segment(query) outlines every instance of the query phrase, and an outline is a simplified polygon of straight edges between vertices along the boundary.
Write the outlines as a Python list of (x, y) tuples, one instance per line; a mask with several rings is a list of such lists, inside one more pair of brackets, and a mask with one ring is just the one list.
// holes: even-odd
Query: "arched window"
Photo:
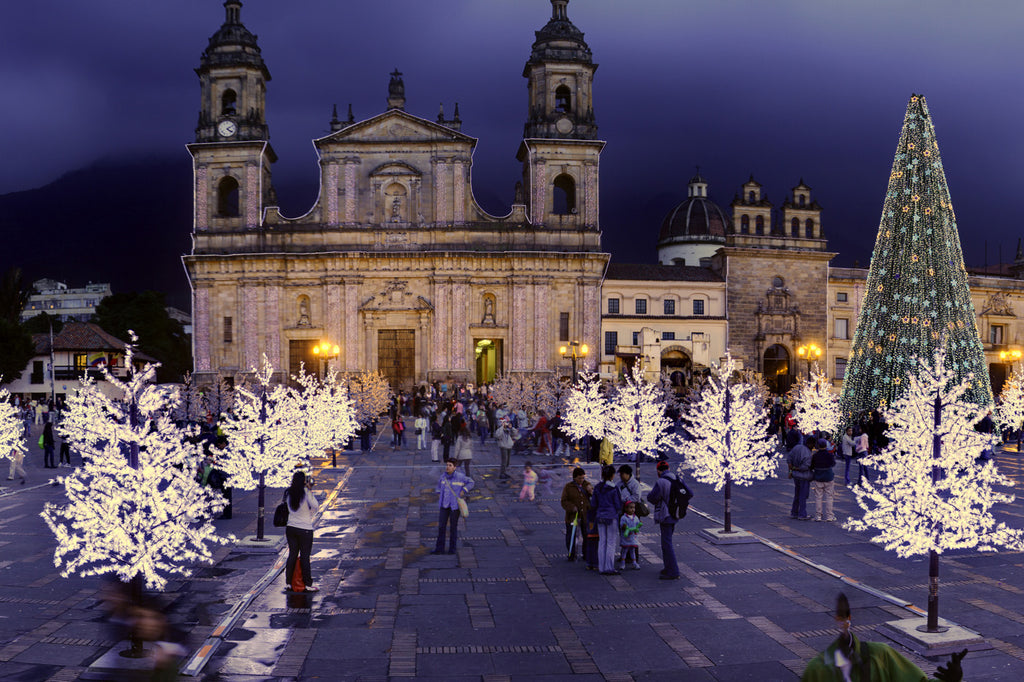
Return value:
[(758, 235), (764, 235), (764, 219), (762, 215), (757, 215), (755, 221), (755, 233)]
[(756, 195), (755, 191), (751, 190), (749, 193), (749, 202), (747, 202), (752, 204), (756, 202)]
[(571, 113), (572, 109), (571, 96), (571, 90), (566, 85), (561, 85), (555, 89), (555, 111), (561, 113)]
[(577, 213), (576, 205), (575, 183), (572, 177), (566, 174), (561, 174), (554, 179), (553, 186), (553, 204), (552, 213), (560, 215), (568, 215)]
[(799, 206), (801, 207), (805, 207), (806, 203), (806, 195), (800, 193), (799, 198)]
[(239, 184), (232, 176), (226, 176), (219, 181), (217, 192), (217, 198), (218, 216), (223, 217), (236, 217), (240, 215)]
[(799, 227), (800, 229), (799, 219), (793, 218), (791, 222), (791, 235), (794, 237), (799, 237)]
[(807, 219), (805, 222), (805, 234), (806, 238), (814, 238), (814, 221), (811, 219)]
[(741, 215), (741, 226), (740, 230), (742, 234), (749, 234), (750, 230), (750, 223), (748, 215)]
[(221, 114), (227, 116), (236, 114), (236, 106), (237, 96), (234, 90), (230, 89), (226, 89), (222, 95), (221, 104), (222, 105)]

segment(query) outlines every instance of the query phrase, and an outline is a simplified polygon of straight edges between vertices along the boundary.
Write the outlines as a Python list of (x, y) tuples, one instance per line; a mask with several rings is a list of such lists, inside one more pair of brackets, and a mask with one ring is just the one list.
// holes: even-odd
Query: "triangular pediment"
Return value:
[(477, 140), (445, 126), (407, 113), (401, 110), (393, 109), (369, 119), (356, 123), (322, 138), (317, 139), (314, 143), (319, 147), (339, 143), (364, 142), (443, 142), (461, 141), (475, 147)]

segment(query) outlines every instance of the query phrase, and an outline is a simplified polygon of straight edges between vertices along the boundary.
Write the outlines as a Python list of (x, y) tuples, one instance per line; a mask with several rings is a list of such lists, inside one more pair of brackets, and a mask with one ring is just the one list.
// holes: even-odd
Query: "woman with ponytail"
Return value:
[(313, 483), (312, 479), (308, 479), (303, 471), (295, 471), (291, 484), (286, 490), (284, 497), (289, 509), (286, 537), (289, 549), (286, 566), (286, 583), (290, 584), (295, 571), (296, 561), (299, 560), (305, 592), (315, 592), (319, 589), (312, 586), (310, 566), (310, 558), (313, 540), (313, 520), (319, 504), (311, 489)]

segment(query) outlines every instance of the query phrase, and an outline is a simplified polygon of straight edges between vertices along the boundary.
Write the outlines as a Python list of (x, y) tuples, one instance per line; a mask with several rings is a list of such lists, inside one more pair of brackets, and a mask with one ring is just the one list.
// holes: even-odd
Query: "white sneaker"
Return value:
[(631, 568), (632, 568), (635, 570), (640, 570), (640, 566), (638, 562), (634, 562), (631, 564)]

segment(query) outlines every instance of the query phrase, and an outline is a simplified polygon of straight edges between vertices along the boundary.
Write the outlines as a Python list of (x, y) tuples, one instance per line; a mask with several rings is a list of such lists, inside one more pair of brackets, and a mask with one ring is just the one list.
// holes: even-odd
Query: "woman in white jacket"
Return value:
[(301, 568), (305, 592), (315, 592), (319, 589), (312, 586), (310, 559), (313, 540), (313, 527), (314, 519), (319, 503), (311, 489), (313, 481), (307, 478), (303, 471), (295, 471), (290, 487), (285, 492), (284, 498), (289, 510), (286, 537), (289, 549), (286, 564), (286, 583), (290, 586), (297, 559)]

